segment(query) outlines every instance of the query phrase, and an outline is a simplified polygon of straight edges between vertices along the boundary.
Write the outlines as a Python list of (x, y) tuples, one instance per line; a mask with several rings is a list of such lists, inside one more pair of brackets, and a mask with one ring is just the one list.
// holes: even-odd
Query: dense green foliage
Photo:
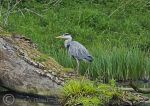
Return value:
[(150, 72), (150, 57), (149, 53), (150, 49), (150, 12), (150, 5), (149, 0), (71, 0), (29, 0), (31, 1), (23, 0), (16, 4), (15, 1), (7, 3), (9, 1), (2, 0), (1, 17), (1, 26), (11, 32), (16, 33), (22, 34), (30, 38), (38, 44), (40, 50), (52, 56), (61, 64), (66, 67), (75, 67), (75, 62), (71, 60), (68, 56), (66, 51), (63, 46), (63, 41), (58, 41), (55, 37), (63, 33), (68, 32), (72, 34), (74, 39), (80, 42), (86, 46), (90, 52), (94, 57), (94, 62), (91, 64), (82, 63), (80, 72), (83, 74), (86, 72), (92, 76), (92, 78), (98, 77), (99, 79), (106, 80), (113, 78), (120, 79), (140, 79), (149, 78)]
[[(64, 106), (109, 106), (107, 105), (116, 106), (122, 106), (131, 104), (134, 105), (138, 105), (138, 103), (141, 103), (141, 99), (142, 101), (144, 97), (143, 97), (139, 94), (135, 94), (132, 92), (124, 91), (119, 87), (116, 86), (116, 82), (114, 79), (110, 80), (108, 84), (98, 83), (100, 82), (94, 81), (90, 81), (86, 79), (82, 78), (82, 79), (75, 80), (71, 80), (66, 83), (62, 89), (62, 95), (63, 99), (62, 102)], [(126, 104), (127, 103), (129, 104)]]
[(72, 80), (66, 83), (66, 84), (62, 90), (63, 94), (64, 102), (64, 106), (74, 106), (79, 104), (83, 104), (83, 106), (98, 106), (103, 105), (109, 102), (113, 97), (117, 97), (121, 96), (121, 91), (116, 88), (115, 85), (114, 80), (113, 83), (109, 84), (105, 85), (107, 84), (100, 84), (96, 86), (93, 82), (92, 82), (84, 79), (80, 81), (78, 80)]

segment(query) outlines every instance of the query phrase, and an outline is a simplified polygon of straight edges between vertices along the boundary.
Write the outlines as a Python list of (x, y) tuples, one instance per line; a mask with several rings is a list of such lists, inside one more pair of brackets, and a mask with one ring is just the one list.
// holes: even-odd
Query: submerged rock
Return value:
[(43, 95), (59, 95), (60, 93), (60, 89), (64, 83), (66, 74), (65, 73), (64, 68), (60, 65), (52, 58), (39, 52), (36, 48), (36, 47), (35, 43), (34, 45), (31, 40), (24, 37), (16, 36), (0, 36), (0, 85), (11, 90), (28, 93)]

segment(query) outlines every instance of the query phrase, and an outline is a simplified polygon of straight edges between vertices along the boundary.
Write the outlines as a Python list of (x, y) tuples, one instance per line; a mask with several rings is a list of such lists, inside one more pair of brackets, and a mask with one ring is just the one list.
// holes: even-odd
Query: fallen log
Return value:
[[(122, 87), (118, 88), (124, 91), (126, 91), (135, 92), (135, 91), (132, 87), (130, 88), (129, 88)], [(143, 91), (150, 91), (150, 88), (137, 88)], [(141, 93), (140, 91), (139, 93)], [(136, 90), (136, 92), (137, 92), (137, 91)]]
[(139, 93), (148, 94), (150, 93), (150, 88), (144, 89), (139, 88), (131, 81), (130, 80), (129, 86), (131, 86), (134, 90), (135, 91)]

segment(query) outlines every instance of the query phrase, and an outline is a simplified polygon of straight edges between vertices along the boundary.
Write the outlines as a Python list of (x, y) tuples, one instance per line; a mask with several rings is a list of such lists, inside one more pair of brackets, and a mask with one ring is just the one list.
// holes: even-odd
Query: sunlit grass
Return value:
[(102, 84), (102, 83), (97, 85), (97, 86), (92, 82), (88, 80), (82, 79), (80, 80), (71, 80), (67, 82), (64, 86), (62, 90), (63, 94), (63, 98), (65, 98), (64, 101), (64, 106), (68, 106), (69, 104), (69, 106), (73, 105), (82, 104), (86, 106), (99, 106), (103, 105), (102, 106), (110, 101), (114, 96), (119, 97), (120, 97), (121, 94), (119, 93), (123, 93), (121, 91), (117, 89), (115, 85), (114, 86), (111, 84)]

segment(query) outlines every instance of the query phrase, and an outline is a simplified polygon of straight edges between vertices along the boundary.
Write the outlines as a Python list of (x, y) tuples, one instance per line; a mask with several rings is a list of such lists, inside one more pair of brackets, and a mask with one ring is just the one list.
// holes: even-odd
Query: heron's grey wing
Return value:
[(69, 54), (74, 57), (80, 60), (83, 60), (84, 59), (90, 62), (93, 60), (92, 56), (91, 56), (86, 48), (81, 44), (75, 41), (71, 41), (73, 42), (70, 42), (68, 50)]

